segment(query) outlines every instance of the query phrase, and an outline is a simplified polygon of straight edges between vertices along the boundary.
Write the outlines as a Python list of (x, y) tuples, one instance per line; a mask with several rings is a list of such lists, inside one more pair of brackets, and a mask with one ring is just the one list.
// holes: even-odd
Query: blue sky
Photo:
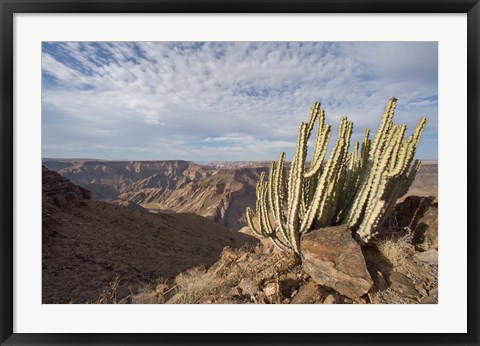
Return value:
[(113, 160), (159, 160), (180, 159), (193, 161), (240, 160), (274, 160), (280, 151), (287, 151), (287, 160), (292, 158), (299, 123), (306, 120), (313, 102), (319, 100), (326, 111), (326, 121), (336, 130), (339, 118), (345, 114), (354, 123), (353, 141), (360, 139), (364, 129), (369, 128), (375, 132), (387, 101), (393, 96), (399, 98), (394, 122), (407, 124), (409, 135), (421, 115), (430, 119), (416, 154), (419, 159), (438, 159), (438, 65), (437, 42), (44, 42), (42, 46), (42, 156), (62, 158), (93, 158)]

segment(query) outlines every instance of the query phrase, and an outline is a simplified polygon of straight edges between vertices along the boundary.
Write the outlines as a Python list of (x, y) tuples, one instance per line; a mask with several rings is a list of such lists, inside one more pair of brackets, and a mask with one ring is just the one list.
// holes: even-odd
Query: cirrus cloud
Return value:
[(292, 157), (298, 124), (306, 118), (313, 102), (319, 100), (327, 113), (327, 120), (335, 129), (340, 117), (346, 114), (354, 123), (354, 139), (358, 139), (366, 126), (375, 131), (387, 100), (395, 95), (399, 100), (395, 121), (407, 124), (410, 132), (421, 115), (430, 119), (416, 157), (427, 159), (437, 159), (437, 44), (433, 42), (44, 42), (42, 48), (42, 156), (47, 157), (87, 157), (107, 159), (182, 159), (195, 161), (216, 160), (268, 160), (276, 158), (279, 151), (284, 150)]

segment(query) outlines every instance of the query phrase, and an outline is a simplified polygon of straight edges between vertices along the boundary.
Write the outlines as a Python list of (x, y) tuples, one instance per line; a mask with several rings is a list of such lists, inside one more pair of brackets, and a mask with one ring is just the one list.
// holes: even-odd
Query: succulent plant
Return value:
[[(397, 200), (407, 192), (415, 177), (420, 165), (418, 159), (412, 163), (416, 148), (427, 121), (426, 117), (420, 119), (412, 135), (404, 139), (406, 129), (406, 125), (397, 125), (392, 122), (397, 100), (392, 97), (387, 105), (378, 130), (372, 142), (369, 129), (365, 130), (361, 145), (355, 141), (352, 151), (349, 152), (353, 123), (348, 121), (346, 117), (341, 118), (336, 141), (325, 162), (325, 157), (330, 138), (331, 126), (325, 123), (325, 111), (320, 108), (320, 103), (316, 102), (312, 108), (308, 121), (300, 123), (296, 149), (288, 176), (285, 166), (285, 152), (280, 153), (278, 161), (271, 162), (268, 179), (262, 174), (257, 185), (256, 222), (254, 222), (252, 209), (247, 208), (246, 213), (248, 225), (257, 237), (268, 238), (279, 248), (292, 251), (299, 254), (301, 235), (314, 229), (327, 226), (346, 223), (357, 233), (359, 240), (366, 243), (375, 235), (379, 227), (392, 210)], [(313, 157), (309, 165), (307, 163), (307, 143), (316, 124), (317, 126)]]

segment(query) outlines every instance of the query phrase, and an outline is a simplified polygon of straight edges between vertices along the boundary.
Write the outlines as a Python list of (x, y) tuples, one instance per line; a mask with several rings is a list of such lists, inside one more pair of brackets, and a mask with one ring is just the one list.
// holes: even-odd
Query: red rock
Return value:
[(420, 294), (415, 288), (415, 286), (411, 280), (405, 275), (398, 272), (394, 272), (389, 276), (389, 280), (391, 285), (391, 289), (395, 291), (401, 295), (405, 297), (417, 299), (421, 298)]
[(291, 301), (291, 304), (310, 304), (318, 302), (324, 297), (328, 295), (328, 292), (320, 286), (318, 286), (314, 281), (310, 281), (305, 284), (300, 286), (298, 291), (295, 295)]
[(372, 286), (373, 282), (367, 270), (365, 261), (360, 247), (352, 237), (351, 232), (345, 225), (339, 226), (322, 228), (308, 233), (302, 236), (301, 241), (300, 249), (302, 256), (304, 271), (311, 276), (313, 280), (322, 285), (330, 287), (334, 289), (341, 294), (350, 298), (355, 299), (367, 293)]
[(438, 262), (438, 254), (437, 250), (433, 249), (431, 249), (424, 252), (421, 252), (414, 255), (414, 260), (417, 262), (422, 262), (426, 263), (437, 264)]
[(337, 304), (337, 302), (336, 298), (332, 295), (331, 294), (327, 296), (324, 301), (323, 304)]
[(383, 291), (389, 288), (388, 284), (380, 271), (376, 271), (372, 277), (376, 288), (377, 288), (378, 291)]

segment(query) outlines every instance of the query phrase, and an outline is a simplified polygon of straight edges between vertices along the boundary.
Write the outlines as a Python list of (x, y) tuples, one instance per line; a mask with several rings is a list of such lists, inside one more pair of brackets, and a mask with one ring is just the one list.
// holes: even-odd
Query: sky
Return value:
[(411, 133), (420, 116), (428, 117), (428, 123), (416, 153), (418, 159), (436, 160), (438, 156), (438, 56), (437, 42), (43, 42), (42, 47), (42, 157), (47, 158), (90, 158), (110, 160), (177, 160), (202, 161), (275, 160), (281, 151), (287, 151), (287, 161), (293, 157), (299, 123), (307, 120), (312, 104), (318, 100), (326, 112), (326, 122), (332, 125), (331, 146), (334, 141), (340, 117), (345, 116), (354, 123), (352, 141), (360, 140), (366, 127), (375, 133), (387, 101), (392, 97), (399, 99), (393, 122), (407, 125), (407, 135)]

